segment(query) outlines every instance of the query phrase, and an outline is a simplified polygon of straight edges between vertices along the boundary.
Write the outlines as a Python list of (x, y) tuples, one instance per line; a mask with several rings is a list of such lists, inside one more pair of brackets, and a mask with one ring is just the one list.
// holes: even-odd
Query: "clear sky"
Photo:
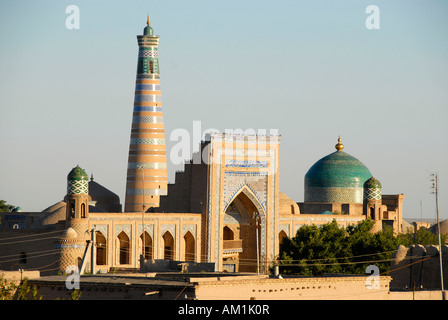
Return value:
[[(376, 0), (252, 1), (232, 0), (96, 1), (58, 0), (26, 1), (1, 0), (0, 8), (0, 198), (27, 211), (40, 211), (62, 199), (66, 192), (66, 175), (78, 164), (99, 183), (118, 194), (123, 204), (138, 49), (136, 35), (142, 33), (149, 12), (155, 33), (160, 36), (159, 56), (166, 135), (169, 149), (175, 142), (169, 142), (170, 133), (179, 127), (192, 131), (193, 121), (201, 121), (202, 130), (216, 128), (222, 132), (226, 129), (276, 129), (282, 136), (280, 159), (280, 190), (296, 201), (303, 201), (303, 177), (314, 162), (333, 151), (339, 134), (347, 152), (362, 161), (382, 184), (384, 194), (405, 193), (404, 216), (415, 218), (435, 218), (435, 201), (430, 189), (429, 173), (439, 172), (441, 219), (448, 217), (448, 1)], [(367, 6), (374, 4), (380, 9), (380, 29), (366, 29)], [(66, 26), (66, 7), (73, 4), (79, 8), (80, 28), (69, 30)], [(175, 171), (182, 168), (168, 163), (171, 183)]]

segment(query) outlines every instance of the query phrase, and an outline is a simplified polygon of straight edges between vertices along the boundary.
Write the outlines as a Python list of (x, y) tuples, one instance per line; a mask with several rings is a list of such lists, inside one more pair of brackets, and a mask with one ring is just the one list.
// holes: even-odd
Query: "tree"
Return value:
[(12, 281), (8, 281), (4, 276), (4, 274), (0, 274), (0, 300), (12, 300), (14, 296), (17, 286)]
[[(417, 233), (409, 232), (398, 235), (400, 243), (407, 247), (414, 244), (429, 245), (438, 245), (438, 235), (432, 232), (426, 228), (423, 227), (418, 229)], [(446, 242), (447, 234), (441, 234), (441, 240), (442, 244)]]
[(5, 200), (0, 200), (0, 212), (9, 212), (15, 208), (14, 206), (10, 205), (7, 204)]
[(282, 273), (320, 276), (324, 273), (364, 274), (368, 265), (373, 264), (377, 265), (382, 273), (386, 273), (389, 269), (389, 260), (399, 243), (399, 239), (393, 235), (393, 231), (389, 229), (375, 233), (371, 232), (374, 222), (368, 219), (346, 229), (338, 226), (335, 220), (320, 227), (315, 225), (304, 226), (298, 230), (296, 236), (291, 239), (285, 238), (280, 247), (279, 261), (282, 266)]

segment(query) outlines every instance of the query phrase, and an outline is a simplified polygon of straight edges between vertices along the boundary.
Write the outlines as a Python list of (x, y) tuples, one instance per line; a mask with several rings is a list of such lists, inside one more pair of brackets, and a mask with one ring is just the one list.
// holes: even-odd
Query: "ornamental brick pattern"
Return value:
[(159, 195), (167, 195), (167, 169), (165, 136), (162, 109), (158, 55), (159, 36), (155, 36), (149, 21), (142, 35), (137, 36), (139, 48), (134, 104), (128, 161), (125, 202), (124, 212), (141, 212), (144, 204), (146, 210), (150, 207), (159, 207)]

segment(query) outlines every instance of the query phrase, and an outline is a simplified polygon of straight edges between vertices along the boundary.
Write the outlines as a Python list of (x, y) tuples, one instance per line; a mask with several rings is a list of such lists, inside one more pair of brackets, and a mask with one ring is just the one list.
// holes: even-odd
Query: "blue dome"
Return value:
[(363, 187), (365, 182), (373, 176), (367, 167), (360, 161), (356, 158), (342, 151), (343, 145), (339, 143), (336, 147), (337, 151), (326, 156), (316, 162), (305, 175), (305, 202), (345, 203), (363, 203)]

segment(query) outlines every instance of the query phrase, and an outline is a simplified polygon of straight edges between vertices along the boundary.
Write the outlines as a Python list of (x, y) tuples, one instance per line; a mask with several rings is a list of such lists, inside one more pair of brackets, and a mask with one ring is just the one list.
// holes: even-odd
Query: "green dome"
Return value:
[(147, 26), (144, 28), (143, 35), (152, 36), (153, 34), (153, 29), (150, 25), (149, 15), (148, 14), (147, 22)]
[(88, 177), (86, 173), (83, 169), (78, 166), (77, 166), (71, 170), (67, 177), (67, 194), (71, 195), (76, 194), (88, 194)]
[(143, 35), (152, 36), (153, 34), (153, 28), (149, 25), (147, 25), (144, 29)]
[(376, 178), (372, 177), (371, 178), (367, 180), (364, 184), (364, 188), (374, 188), (381, 189), (382, 187), (381, 183), (376, 179)]
[(84, 180), (88, 181), (88, 176), (84, 170), (78, 166), (74, 167), (69, 173), (67, 177), (67, 180), (74, 181), (74, 180), (78, 181), (80, 180)]
[(305, 176), (305, 202), (343, 203), (363, 203), (363, 193), (364, 183), (373, 176), (367, 167), (361, 161), (347, 153), (342, 151), (343, 147), (339, 140), (339, 144), (335, 146), (338, 151), (330, 154), (317, 161), (308, 171)]

